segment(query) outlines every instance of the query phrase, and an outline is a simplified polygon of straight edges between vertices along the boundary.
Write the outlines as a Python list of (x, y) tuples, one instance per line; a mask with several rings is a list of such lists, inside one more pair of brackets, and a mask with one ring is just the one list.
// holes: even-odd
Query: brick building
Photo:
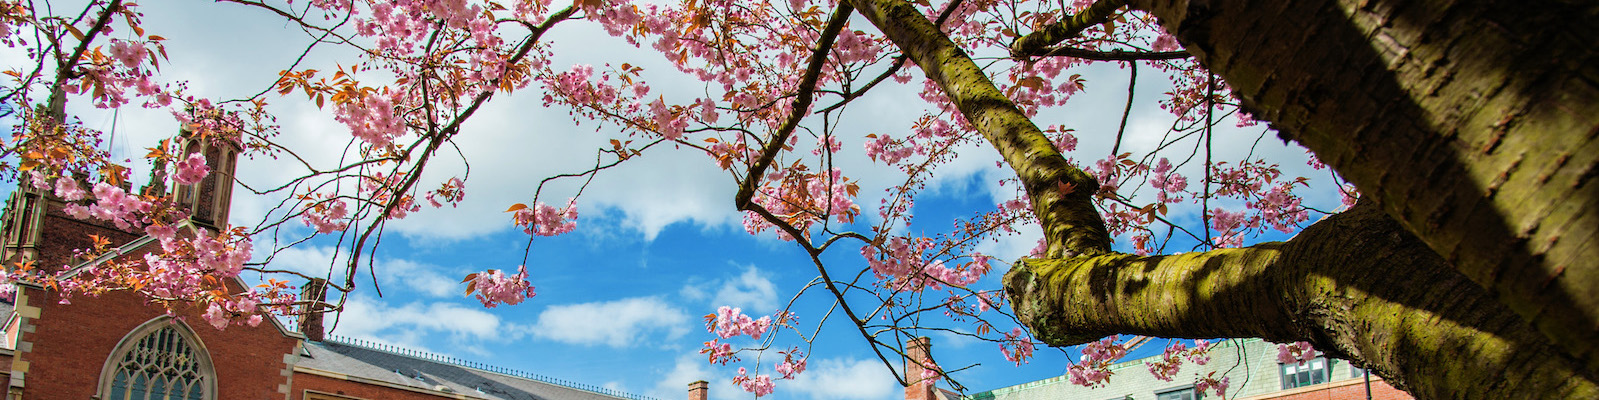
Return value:
[[(200, 309), (180, 309), (171, 314), (131, 292), (117, 292), (96, 297), (78, 296), (65, 303), (56, 291), (24, 282), (15, 282), (11, 301), (0, 302), (0, 318), (6, 318), (0, 342), (0, 382), (6, 389), (6, 399), (192, 400), (275, 399), (293, 400), (462, 399), (503, 400), (607, 400), (644, 398), (600, 388), (398, 348), (341, 338), (324, 338), (320, 318), (302, 318), (295, 330), (272, 318), (257, 326), (232, 326), (223, 332), (200, 323)], [(118, 245), (117, 257), (139, 257), (160, 247), (152, 237), (122, 230), (105, 222), (73, 219), (61, 210), (67, 203), (47, 192), (18, 187), (5, 206), (0, 242), (6, 267), (27, 260), (42, 268), (53, 266), (74, 273), (108, 260), (76, 261), (72, 251), (92, 246), (88, 235), (98, 235)], [(181, 185), (168, 191), (157, 176), (143, 193), (168, 193), (191, 212), (189, 221), (179, 225), (188, 230), (213, 229), (227, 221), (236, 149), (188, 140), (185, 151), (204, 153), (214, 173), (195, 185)], [(237, 290), (244, 282), (235, 280), (231, 285)]]
[[(905, 400), (1197, 400), (1201, 398), (1193, 387), (1194, 377), (1215, 373), (1229, 378), (1230, 384), (1226, 399), (1254, 400), (1411, 400), (1410, 395), (1387, 384), (1379, 377), (1368, 375), (1345, 360), (1318, 358), (1304, 364), (1276, 362), (1277, 346), (1259, 339), (1227, 340), (1213, 345), (1210, 352), (1211, 361), (1204, 365), (1185, 362), (1172, 381), (1159, 380), (1149, 373), (1147, 364), (1158, 361), (1161, 355), (1112, 365), (1113, 377), (1107, 385), (1091, 388), (1072, 384), (1066, 375), (962, 396), (953, 392), (920, 384), (907, 388)], [(922, 338), (907, 352), (913, 356), (924, 356), (929, 350), (926, 338)], [(919, 372), (919, 367), (907, 362), (905, 369), (910, 377)]]

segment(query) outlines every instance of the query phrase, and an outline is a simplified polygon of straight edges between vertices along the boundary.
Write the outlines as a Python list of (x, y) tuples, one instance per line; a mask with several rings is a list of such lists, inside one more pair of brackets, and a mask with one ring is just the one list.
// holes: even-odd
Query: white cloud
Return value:
[(668, 341), (676, 339), (687, 333), (690, 320), (685, 312), (655, 297), (636, 297), (610, 301), (549, 306), (539, 314), (531, 332), (534, 336), (563, 343), (585, 345), (603, 345), (621, 348), (638, 344), (652, 338)]
[(463, 288), (458, 279), (451, 279), (440, 273), (443, 267), (401, 259), (386, 259), (380, 261), (377, 267), (381, 277), (390, 282), (397, 281), (409, 288), (426, 295), (434, 297), (461, 297)]
[(514, 338), (518, 329), (514, 325), (502, 322), (498, 316), (488, 313), (480, 307), (442, 302), (429, 303), (417, 302), (395, 307), (376, 302), (364, 296), (354, 295), (345, 303), (343, 312), (325, 322), (327, 327), (339, 335), (423, 349), (422, 338), (431, 333), (443, 333), (465, 339), (503, 339)]
[[(274, 254), (266, 253), (271, 250), (268, 246), (259, 246), (254, 248), (257, 253), (252, 258), (258, 261), (265, 261), (267, 256), (271, 256), (270, 263), (266, 264), (266, 268), (294, 271), (313, 276), (328, 276), (330, 270), (337, 272), (331, 275), (332, 278), (342, 278), (342, 264), (348, 260), (343, 249), (326, 246), (318, 246), (304, 244), (293, 247), (280, 249)], [(334, 263), (340, 264), (335, 267)]]
[(724, 305), (743, 308), (747, 313), (756, 315), (776, 311), (778, 306), (777, 301), (776, 287), (766, 274), (755, 266), (751, 265), (746, 267), (739, 276), (716, 282), (717, 291), (711, 299), (711, 306), (720, 306)]
[(790, 390), (808, 395), (813, 399), (850, 399), (873, 400), (895, 399), (901, 396), (900, 387), (886, 367), (878, 360), (848, 358), (844, 359), (831, 358), (808, 361), (808, 369), (793, 380), (779, 383), (778, 390)]
[[(449, 278), (443, 272), (448, 272), (445, 267), (403, 259), (381, 258), (375, 265), (380, 281), (387, 290), (398, 285), (425, 296), (442, 298), (461, 297), (463, 288), (458, 279)], [(341, 248), (303, 244), (278, 250), (266, 268), (293, 271), (316, 277), (328, 276), (334, 282), (343, 283), (348, 253)], [(265, 260), (267, 253), (255, 254), (255, 260)], [(260, 246), (257, 251), (263, 251), (270, 246)]]
[(697, 354), (684, 354), (677, 358), (671, 369), (661, 374), (654, 387), (648, 391), (647, 395), (660, 399), (676, 399), (687, 398), (688, 383), (704, 380), (708, 382), (708, 395), (709, 399), (722, 400), (747, 399), (753, 396), (732, 385), (729, 374), (722, 374), (713, 370), (705, 358)]

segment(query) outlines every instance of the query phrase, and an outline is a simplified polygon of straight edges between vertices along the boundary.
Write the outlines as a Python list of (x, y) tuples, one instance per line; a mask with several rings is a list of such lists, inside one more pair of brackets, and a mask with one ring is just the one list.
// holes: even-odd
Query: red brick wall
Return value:
[[(80, 263), (71, 256), (75, 250), (92, 248), (93, 243), (88, 235), (100, 235), (116, 246), (129, 242), (141, 236), (119, 230), (113, 226), (96, 221), (78, 220), (66, 215), (61, 209), (66, 204), (58, 200), (47, 200), (45, 204), (45, 215), (38, 226), (45, 227), (41, 231), (35, 246), (37, 256), (35, 266), (46, 271), (58, 271), (62, 265)], [(10, 265), (15, 260), (6, 260), (6, 265)]]
[[(30, 363), (26, 379), (25, 399), (86, 399), (95, 394), (103, 365), (121, 339), (141, 324), (166, 312), (160, 306), (148, 305), (131, 293), (123, 292), (108, 294), (97, 298), (77, 297), (71, 299), (71, 304), (58, 304), (59, 296), (36, 289), (28, 289), (29, 305), (41, 307), (40, 319), (29, 320), (37, 330), (23, 334), (21, 341), (33, 342), (30, 351), (18, 350), (17, 357)], [(284, 335), (268, 321), (256, 327), (233, 326), (221, 332), (204, 322), (196, 310), (184, 310), (177, 313), (198, 336), (208, 351), (217, 374), (218, 399), (267, 399), (284, 397), (277, 389), (287, 380), (280, 374), (285, 368), (284, 355), (292, 352), (297, 341)]]
[[(1267, 397), (1262, 399), (1281, 400), (1366, 400), (1366, 390), (1363, 380), (1350, 380), (1355, 384), (1342, 385), (1320, 390), (1294, 393), (1275, 397)], [(1372, 379), (1371, 384), (1372, 400), (1413, 400), (1412, 396), (1391, 386), (1380, 379)]]

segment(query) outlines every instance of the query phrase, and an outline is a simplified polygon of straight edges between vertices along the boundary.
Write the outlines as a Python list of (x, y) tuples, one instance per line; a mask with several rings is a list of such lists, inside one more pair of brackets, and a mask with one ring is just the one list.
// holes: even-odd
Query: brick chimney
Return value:
[(935, 380), (923, 378), (924, 364), (931, 363), (930, 352), (930, 337), (918, 337), (910, 340), (906, 345), (906, 357), (904, 365), (905, 380), (911, 384), (905, 388), (905, 400), (933, 400), (938, 399), (935, 395), (936, 390), (934, 386)]
[(703, 380), (696, 381), (689, 384), (689, 391), (688, 400), (707, 400), (708, 392), (708, 382)]
[(327, 283), (325, 279), (313, 278), (302, 287), (301, 301), (313, 301), (317, 303), (301, 305), (298, 326), (300, 331), (308, 340), (319, 342), (324, 340), (323, 313), (319, 304), (325, 301)]

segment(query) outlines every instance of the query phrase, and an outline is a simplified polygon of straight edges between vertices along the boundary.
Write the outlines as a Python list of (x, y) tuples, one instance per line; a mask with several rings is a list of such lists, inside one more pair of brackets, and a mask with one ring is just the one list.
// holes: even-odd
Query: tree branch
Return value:
[(1127, 4), (1127, 0), (1100, 0), (1076, 14), (1020, 38), (1013, 42), (1011, 46), (1012, 57), (1018, 58), (1037, 53), (1042, 53), (1046, 47), (1058, 44), (1068, 39), (1074, 38), (1090, 27), (1109, 21), (1116, 11)]
[(1035, 53), (1019, 54), (1012, 54), (1016, 56), (1062, 56), (1101, 61), (1131, 61), (1148, 60), (1152, 61), (1182, 59), (1193, 57), (1186, 51), (1148, 52), (1117, 50), (1102, 51), (1063, 46), (1052, 48), (1044, 48)]
[[(1130, 7), (1146, 10), (1207, 68), (1221, 76), (1246, 111), (1272, 125), (1283, 139), (1299, 142), (1370, 197), (1381, 199), (1386, 211), (1462, 273), (1486, 289), (1592, 371), (1599, 371), (1599, 215), (1599, 117), (1599, 93), (1592, 78), (1597, 74), (1594, 64), (1568, 61), (1599, 59), (1599, 31), (1591, 21), (1599, 11), (1592, 3), (1554, 2), (1532, 7), (1513, 0), (1448, 1), (1425, 7), (1410, 7), (1402, 0), (1378, 0), (1360, 4), (1323, 0), (1301, 0), (1278, 8), (1281, 12), (1263, 11), (1256, 1), (1193, 2), (1137, 0)], [(1493, 31), (1458, 30), (1455, 26), (1497, 26)]]
[[(1033, 329), (1034, 337), (1054, 346), (1081, 344), (1114, 333), (1186, 338), (1259, 337), (1278, 342), (1307, 341), (1334, 357), (1351, 358), (1420, 398), (1592, 398), (1599, 395), (1595, 377), (1542, 338), (1541, 334), (1451, 266), (1372, 202), (1364, 200), (1353, 209), (1314, 224), (1286, 243), (1272, 242), (1246, 248), (1150, 257), (1116, 254), (1069, 259), (1021, 260), (1003, 279), (1018, 318)], [(1458, 382), (1496, 382), (1464, 394)]]
[(816, 84), (820, 77), (822, 68), (837, 36), (842, 30), (854, 9), (849, 3), (840, 3), (834, 11), (823, 31), (799, 85), (797, 94), (787, 119), (766, 144), (758, 158), (741, 184), (735, 198), (735, 205), (742, 211), (750, 211), (749, 207), (766, 169), (768, 169), (800, 121), (806, 114), (812, 102)]
[(1044, 229), (1051, 257), (1103, 254), (1110, 251), (1109, 236), (1102, 220), (1092, 203), (1092, 197), (1100, 186), (1094, 178), (1066, 161), (1039, 128), (1008, 99), (1000, 91), (970, 57), (909, 3), (902, 0), (852, 0), (857, 8), (924, 71), (927, 77), (937, 83), (975, 129), (1000, 152), (1003, 158), (1017, 173), (1032, 202), (1032, 207)]

